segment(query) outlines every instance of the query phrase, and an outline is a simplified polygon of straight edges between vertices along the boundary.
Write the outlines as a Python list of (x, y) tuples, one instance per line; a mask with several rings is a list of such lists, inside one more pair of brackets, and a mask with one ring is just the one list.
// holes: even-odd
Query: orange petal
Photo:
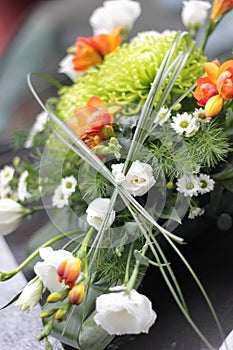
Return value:
[(226, 61), (220, 66), (218, 74), (219, 75), (223, 72), (229, 69), (229, 68), (233, 68), (233, 60), (230, 60)]
[(220, 95), (216, 95), (216, 96), (211, 97), (207, 102), (205, 106), (205, 112), (207, 117), (212, 117), (216, 115), (222, 110), (223, 104), (223, 99)]
[(219, 70), (220, 64), (217, 60), (213, 60), (215, 61), (209, 62), (204, 63), (204, 68), (208, 76), (213, 83), (216, 84), (217, 79)]
[(218, 17), (222, 15), (226, 12), (232, 8), (233, 8), (233, 0), (214, 0), (212, 12), (211, 17), (211, 18), (214, 22)]

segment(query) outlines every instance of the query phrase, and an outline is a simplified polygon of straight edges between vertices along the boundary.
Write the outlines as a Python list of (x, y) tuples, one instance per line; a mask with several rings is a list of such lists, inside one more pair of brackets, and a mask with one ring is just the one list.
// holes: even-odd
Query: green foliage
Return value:
[(209, 170), (217, 165), (221, 161), (226, 161), (227, 156), (230, 150), (230, 144), (229, 139), (226, 135), (224, 129), (219, 126), (216, 121), (211, 121), (210, 123), (204, 124), (202, 128), (198, 132), (198, 133), (191, 138), (186, 140), (186, 144), (192, 158), (196, 159), (196, 162)]

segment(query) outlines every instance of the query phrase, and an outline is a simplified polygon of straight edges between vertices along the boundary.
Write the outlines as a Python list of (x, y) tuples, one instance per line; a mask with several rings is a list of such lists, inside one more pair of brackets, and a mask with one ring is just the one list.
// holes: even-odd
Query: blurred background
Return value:
[[(64, 80), (66, 76), (57, 73), (58, 64), (65, 54), (66, 48), (73, 44), (78, 36), (84, 36), (93, 35), (88, 20), (94, 9), (102, 4), (102, 0), (15, 0), (14, 7), (10, 1), (0, 0), (0, 145), (2, 149), (8, 144), (12, 131), (18, 129), (28, 129), (32, 123), (40, 109), (30, 93), (26, 81), (27, 73), (35, 71), (45, 73), (60, 81)], [(138, 31), (153, 30), (162, 31), (166, 29), (185, 29), (180, 18), (180, 13), (182, 5), (182, 0), (141, 0), (142, 14), (136, 22), (130, 35), (134, 36)], [(226, 15), (217, 32), (211, 36), (206, 52), (209, 58), (221, 58), (231, 54), (233, 43), (233, 32), (232, 28), (233, 12)], [(48, 96), (48, 85), (40, 80), (39, 91), (43, 96)]]

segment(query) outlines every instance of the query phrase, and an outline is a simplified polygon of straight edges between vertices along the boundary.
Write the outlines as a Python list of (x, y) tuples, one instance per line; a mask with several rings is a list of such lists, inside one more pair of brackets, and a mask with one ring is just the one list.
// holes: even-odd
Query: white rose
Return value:
[(67, 76), (73, 81), (75, 81), (79, 76), (84, 74), (85, 72), (86, 71), (80, 72), (76, 71), (73, 67), (72, 58), (73, 60), (74, 55), (70, 54), (69, 54), (63, 58), (59, 63), (59, 67), (60, 66), (58, 70), (59, 73), (63, 73)]
[(193, 0), (189, 0), (191, 1), (184, 1), (182, 10), (181, 15), (182, 20), (185, 26), (188, 28), (196, 30), (202, 26), (204, 25), (206, 19), (208, 14), (208, 10), (211, 8), (211, 4), (209, 2), (205, 1)]
[(5, 198), (0, 200), (0, 235), (3, 236), (8, 234), (16, 230), (20, 224), (23, 218), (23, 217), (27, 211), (23, 206), (13, 200), (9, 198)]
[(65, 250), (59, 250), (55, 251), (50, 247), (40, 248), (39, 254), (44, 261), (42, 262), (37, 262), (34, 267), (34, 272), (35, 270), (36, 275), (40, 277), (45, 287), (47, 287), (51, 293), (53, 292), (57, 292), (64, 288), (64, 284), (63, 282), (59, 282), (58, 279), (57, 268), (61, 262), (65, 260), (73, 257), (73, 255), (69, 252)]
[(114, 334), (118, 335), (129, 334), (148, 333), (150, 327), (152, 326), (156, 319), (156, 313), (153, 311), (151, 301), (145, 296), (140, 294), (135, 290), (132, 290), (128, 295), (124, 291), (115, 293), (103, 294), (96, 299), (96, 309), (97, 313), (94, 317), (94, 321), (110, 334)]
[[(155, 183), (156, 182), (153, 176), (153, 171), (152, 167), (148, 164), (140, 162), (141, 161), (135, 160), (137, 161), (133, 162), (130, 168), (125, 177), (125, 181), (122, 181), (122, 185), (129, 193), (134, 195), (135, 196), (141, 196), (148, 192), (149, 190)], [(123, 169), (123, 163), (119, 163), (121, 164), (116, 164), (112, 165), (112, 172), (115, 178), (118, 178), (121, 173)]]
[(42, 295), (43, 285), (42, 281), (38, 278), (35, 278), (29, 282), (28, 283), (24, 288), (17, 301), (16, 300), (16, 305), (20, 310), (25, 311), (30, 311), (32, 307), (33, 307), (38, 304), (39, 301)]
[[(105, 198), (97, 198), (90, 203), (86, 211), (87, 213), (87, 221), (89, 225), (95, 227), (97, 231), (98, 230), (99, 230), (104, 219), (109, 210), (110, 200), (111, 199)], [(115, 218), (115, 210), (110, 213), (109, 219), (107, 224), (107, 228), (109, 228), (112, 224)]]
[(117, 27), (120, 26), (127, 32), (131, 30), (135, 21), (140, 16), (141, 10), (140, 3), (136, 1), (130, 0), (112, 0), (110, 1), (104, 1), (103, 6), (96, 9), (92, 14), (89, 20), (89, 22), (93, 29), (95, 35), (102, 33), (108, 33)]

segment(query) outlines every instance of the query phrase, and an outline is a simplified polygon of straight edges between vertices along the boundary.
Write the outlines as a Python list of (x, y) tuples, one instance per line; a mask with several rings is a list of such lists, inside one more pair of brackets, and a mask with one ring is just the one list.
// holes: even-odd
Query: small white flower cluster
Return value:
[(186, 197), (191, 197), (196, 196), (199, 194), (204, 194), (209, 192), (213, 190), (214, 188), (214, 180), (210, 178), (210, 176), (206, 174), (199, 174), (199, 176), (194, 174), (185, 174), (177, 180), (177, 191), (181, 193)]
[(15, 169), (11, 166), (7, 166), (7, 164), (0, 172), (0, 199), (8, 197), (12, 192), (10, 185), (10, 183), (12, 180), (14, 176)]
[(43, 111), (37, 115), (36, 120), (31, 129), (29, 133), (29, 135), (25, 143), (24, 147), (27, 148), (31, 148), (33, 145), (33, 140), (36, 134), (41, 132), (44, 130), (45, 126), (48, 121), (49, 117), (47, 112)]
[(70, 196), (74, 193), (77, 185), (77, 180), (73, 177), (75, 176), (69, 176), (67, 177), (62, 179), (60, 184), (55, 190), (54, 194), (52, 198), (52, 204), (58, 208), (62, 208), (65, 206), (69, 205), (69, 200)]
[(196, 207), (192, 208), (191, 207), (188, 217), (189, 219), (193, 219), (199, 216), (202, 216), (204, 214), (205, 210), (204, 208)]
[(205, 123), (211, 121), (209, 120), (211, 119), (206, 116), (203, 108), (199, 108), (199, 109), (196, 108), (192, 116), (192, 114), (185, 112), (181, 114), (177, 113), (177, 115), (172, 117), (172, 121), (173, 121), (170, 126), (176, 133), (180, 135), (184, 135), (186, 137), (191, 137), (196, 134), (196, 133), (199, 129), (201, 123)]
[(11, 166), (6, 165), (0, 172), (0, 199), (7, 198), (11, 196), (15, 199), (21, 201), (23, 201), (31, 197), (31, 195), (27, 190), (27, 180), (29, 176), (29, 175), (28, 171), (24, 171), (20, 176), (18, 182), (18, 184), (17, 193), (13, 193), (12, 189), (11, 188), (11, 181), (13, 180), (15, 172), (15, 169)]

